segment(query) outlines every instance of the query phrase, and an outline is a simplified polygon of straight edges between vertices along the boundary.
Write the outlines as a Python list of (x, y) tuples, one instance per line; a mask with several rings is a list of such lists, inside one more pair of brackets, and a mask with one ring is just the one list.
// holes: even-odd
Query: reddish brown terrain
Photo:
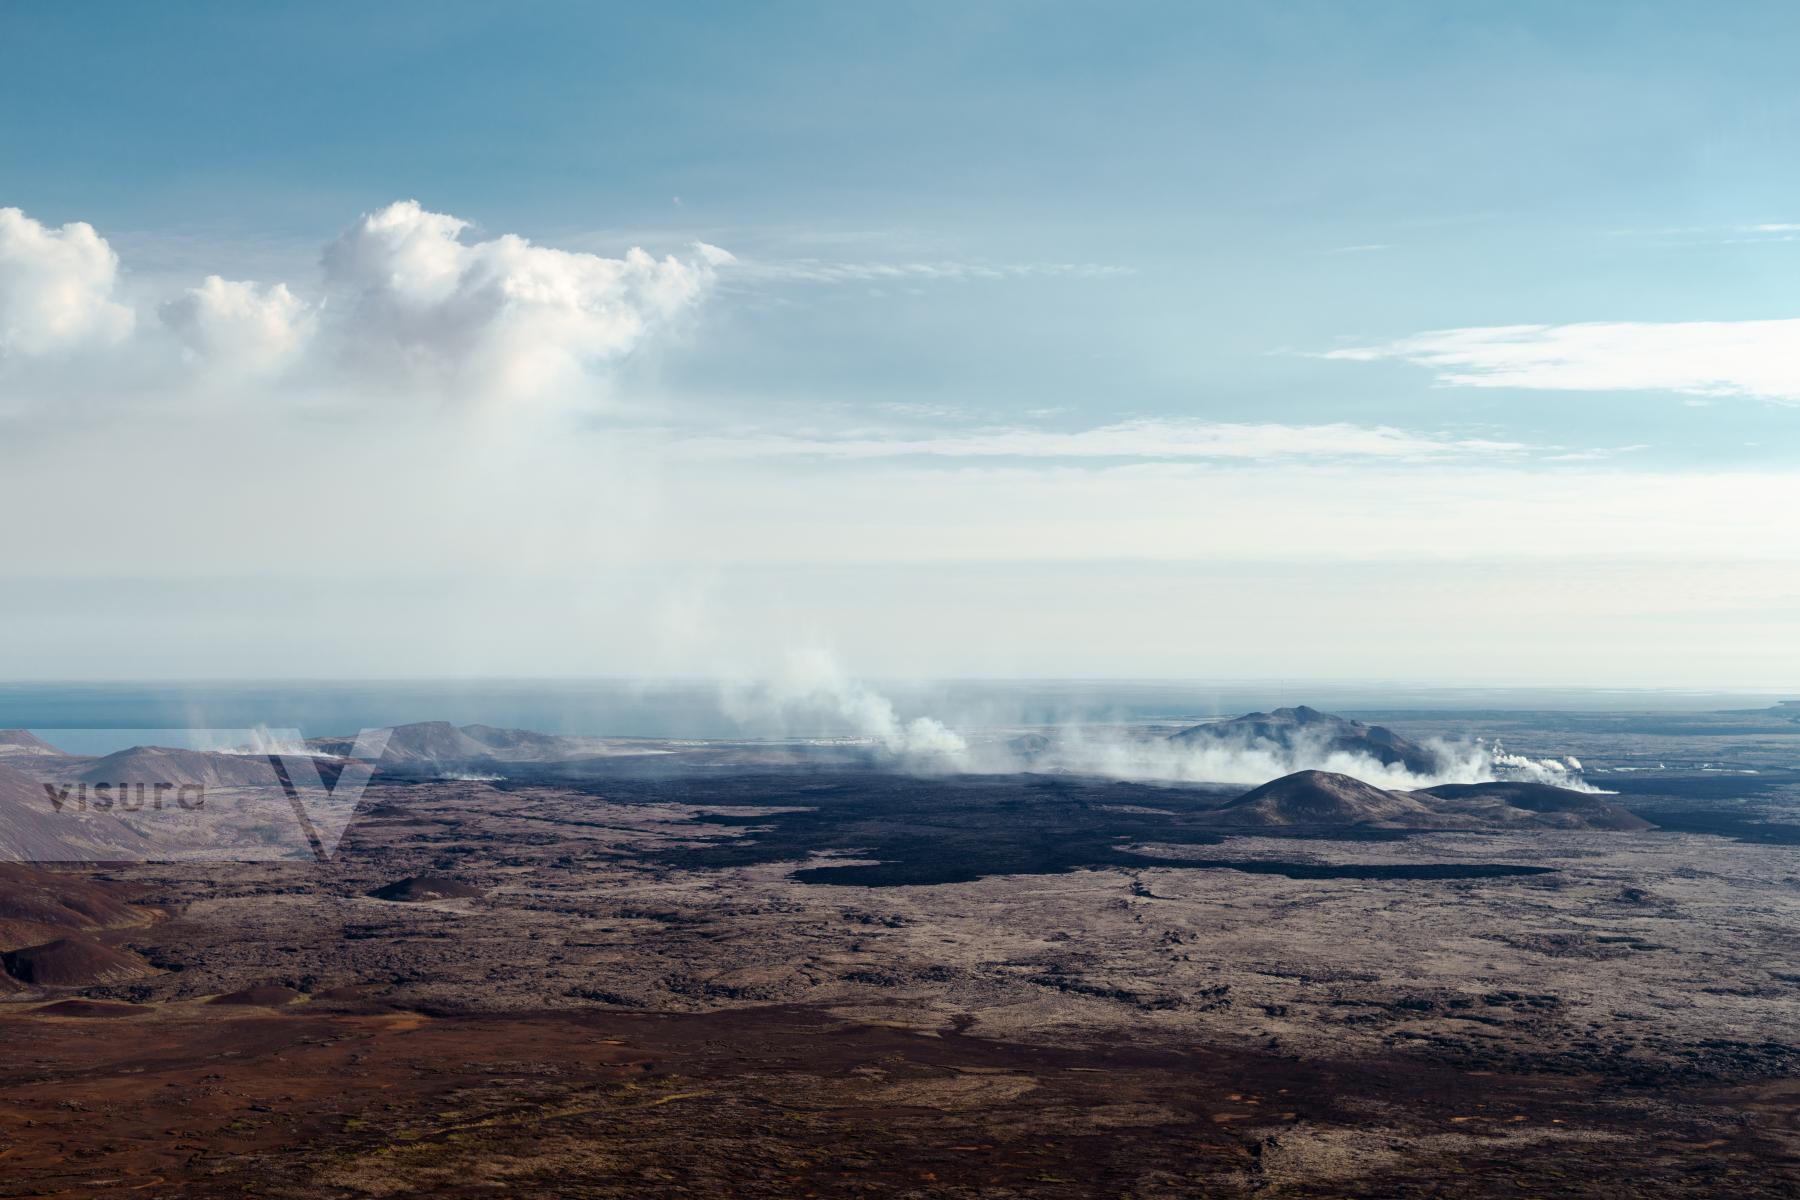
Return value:
[[(10, 1133), (3, 1195), (367, 1196), (1185, 1196), (1499, 1196), (1792, 1195), (1793, 1162), (1771, 1159), (1770, 1126), (1792, 1135), (1798, 1087), (1788, 1084), (1693, 1087), (1662, 1096), (1625, 1129), (1616, 1129), (1583, 1077), (1530, 1078), (1396, 1064), (1306, 1061), (1193, 1046), (1046, 1047), (856, 1021), (805, 1008), (761, 1007), (682, 1017), (609, 1012), (437, 1017), (321, 997), (293, 1010), (165, 1008), (122, 1018), (117, 1006), (70, 1008), (13, 1018), (18, 1043), (0, 1117)], [(1357, 1132), (1380, 1111), (1386, 1134), (1372, 1143)]]
[[(333, 859), (0, 867), (0, 1041), (8, 1062), (0, 1107), (0, 1196), (388, 1197), (743, 1196), (1191, 1197), (1790, 1196), (1800, 1189), (1800, 889), (1784, 824), (1706, 833), (1663, 792), (1609, 797), (1523, 788), (1395, 794), (1315, 773), (1250, 792), (1056, 777), (924, 777), (755, 754), (730, 767), (712, 747), (687, 766), (624, 752), (579, 772), (515, 768), (512, 779), (396, 777), (376, 782)], [(1788, 785), (1767, 772), (1742, 785), (1780, 799)]]

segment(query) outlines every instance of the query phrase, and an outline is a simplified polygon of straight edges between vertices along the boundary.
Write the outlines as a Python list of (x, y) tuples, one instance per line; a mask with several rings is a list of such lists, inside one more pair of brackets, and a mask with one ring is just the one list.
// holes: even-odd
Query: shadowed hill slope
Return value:
[(1303, 705), (1197, 725), (1171, 735), (1169, 740), (1180, 745), (1216, 745), (1229, 748), (1271, 749), (1295, 756), (1296, 761), (1338, 753), (1365, 756), (1387, 766), (1403, 767), (1417, 774), (1430, 774), (1440, 767), (1436, 753), (1382, 726), (1372, 726)]
[(108, 813), (91, 809), (82, 811), (66, 802), (58, 809), (59, 793), (48, 792), (44, 783), (14, 766), (0, 761), (0, 862), (106, 861), (144, 857), (150, 844), (141, 834)]
[(207, 787), (278, 787), (279, 781), (266, 756), (221, 753), (162, 747), (138, 746), (114, 753), (97, 760), (76, 777), (80, 781), (95, 784), (197, 785)]

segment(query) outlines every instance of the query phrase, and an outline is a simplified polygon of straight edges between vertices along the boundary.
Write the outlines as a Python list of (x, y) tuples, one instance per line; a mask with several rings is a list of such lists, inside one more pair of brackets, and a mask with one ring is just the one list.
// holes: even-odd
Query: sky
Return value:
[(0, 499), (9, 511), (0, 574), (0, 679), (754, 675), (799, 648), (875, 677), (1407, 680), (1434, 684), (1789, 688), (1800, 676), (1800, 153), (1799, 12), (1788, 5), (1030, 4), (60, 4), (5, 0), (0, 17)]

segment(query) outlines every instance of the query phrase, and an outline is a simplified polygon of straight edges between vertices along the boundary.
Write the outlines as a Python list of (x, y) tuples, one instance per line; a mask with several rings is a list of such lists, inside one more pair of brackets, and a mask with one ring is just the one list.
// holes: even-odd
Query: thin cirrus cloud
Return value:
[(1434, 331), (1377, 345), (1330, 350), (1320, 357), (1345, 361), (1399, 360), (1428, 368), (1443, 385), (1573, 391), (1662, 391), (1706, 397), (1739, 396), (1800, 404), (1800, 318), (1725, 322), (1609, 322), (1464, 328)]
[(625, 356), (702, 301), (731, 254), (700, 242), (689, 256), (657, 258), (635, 247), (619, 258), (543, 247), (510, 233), (487, 240), (467, 239), (468, 221), (403, 200), (359, 219), (323, 252), (321, 277), (308, 286), (207, 276), (201, 283), (149, 300), (157, 319), (144, 322), (118, 291), (119, 258), (105, 238), (84, 222), (49, 228), (15, 208), (0, 209), (0, 365), (78, 349), (117, 380), (150, 384), (175, 354), (194, 375), (240, 381), (247, 374), (303, 386), (422, 390), (434, 395), (522, 400), (579, 386), (593, 370)]
[(859, 262), (802, 258), (783, 260), (747, 260), (740, 263), (736, 274), (747, 281), (766, 283), (907, 283), (993, 281), (1048, 277), (1103, 278), (1134, 274), (1130, 267), (1090, 263), (988, 263), (947, 260), (906, 262)]
[(923, 436), (858, 434), (808, 437), (749, 431), (740, 434), (690, 438), (680, 443), (680, 456), (696, 460), (802, 457), (836, 460), (894, 458), (1140, 459), (1145, 460), (1210, 459), (1265, 461), (1288, 459), (1368, 459), (1397, 462), (1422, 462), (1474, 456), (1513, 457), (1534, 449), (1523, 443), (1416, 433), (1390, 427), (1333, 423), (1309, 425), (1138, 419), (1083, 430), (1063, 431), (1023, 428), (996, 428)]

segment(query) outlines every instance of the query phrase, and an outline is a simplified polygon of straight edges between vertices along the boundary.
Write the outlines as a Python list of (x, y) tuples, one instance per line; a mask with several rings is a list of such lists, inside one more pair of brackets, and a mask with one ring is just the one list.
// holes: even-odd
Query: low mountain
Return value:
[(463, 735), (485, 747), (497, 758), (509, 761), (519, 761), (561, 755), (567, 748), (567, 739), (558, 736), (527, 730), (501, 728), (482, 724), (473, 724), (459, 728)]
[(28, 730), (18, 729), (0, 730), (0, 757), (32, 757), (55, 758), (68, 757), (63, 751), (39, 738)]
[(59, 783), (47, 792), (45, 783), (4, 762), (0, 762), (0, 860), (13, 862), (112, 861), (148, 857), (149, 841), (140, 833), (106, 811), (82, 809), (64, 797), (67, 789)]
[(1403, 767), (1418, 774), (1429, 774), (1439, 768), (1437, 754), (1382, 726), (1373, 726), (1301, 705), (1193, 726), (1171, 735), (1169, 741), (1183, 745), (1213, 745), (1250, 750), (1273, 750), (1289, 755), (1297, 764), (1311, 759), (1320, 762), (1333, 753), (1365, 756), (1387, 766)]
[(1346, 775), (1316, 770), (1305, 770), (1281, 777), (1225, 804), (1215, 815), (1227, 823), (1263, 826), (1335, 826), (1368, 825), (1427, 827), (1444, 824), (1436, 810), (1409, 794), (1384, 790)]
[(446, 765), (462, 764), (491, 756), (492, 748), (447, 722), (437, 721), (398, 726), (393, 729), (383, 754), (383, 761)]
[(194, 785), (218, 788), (279, 786), (279, 780), (267, 757), (262, 755), (233, 754), (151, 746), (136, 746), (100, 758), (75, 777), (78, 781), (90, 784), (168, 784), (176, 786)]

